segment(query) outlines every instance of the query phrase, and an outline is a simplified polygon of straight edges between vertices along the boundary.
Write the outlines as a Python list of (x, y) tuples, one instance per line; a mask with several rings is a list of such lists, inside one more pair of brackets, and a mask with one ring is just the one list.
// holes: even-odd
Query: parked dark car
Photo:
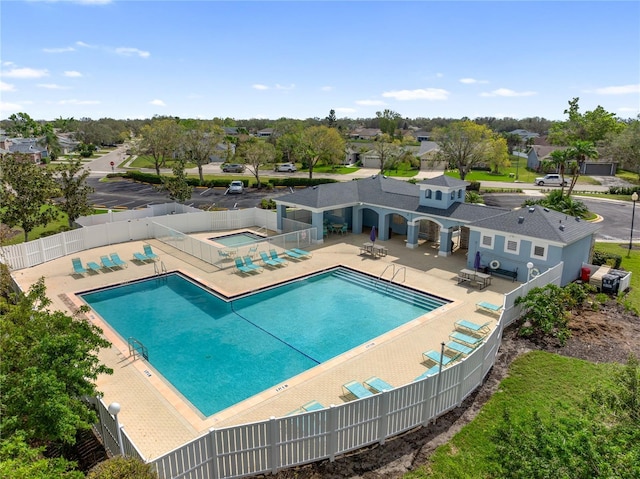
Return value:
[(244, 172), (245, 168), (243, 164), (236, 164), (226, 163), (222, 165), (222, 171), (224, 172), (239, 173)]

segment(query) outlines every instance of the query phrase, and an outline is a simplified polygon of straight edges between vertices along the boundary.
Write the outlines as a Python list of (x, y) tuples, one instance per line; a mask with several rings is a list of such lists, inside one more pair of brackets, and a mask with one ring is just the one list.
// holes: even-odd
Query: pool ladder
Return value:
[(154, 262), (154, 271), (156, 275), (165, 274), (167, 273), (167, 270), (164, 264), (165, 263), (161, 261), (159, 267), (157, 262)]
[(129, 349), (129, 357), (133, 356), (135, 360), (136, 354), (142, 357), (146, 360), (148, 360), (148, 349), (139, 341), (133, 337), (129, 337), (127, 341)]
[(388, 282), (393, 283), (397, 275), (401, 272), (403, 272), (402, 282), (403, 284), (406, 280), (406, 268), (405, 266), (399, 267), (396, 271), (396, 265), (393, 263), (387, 265), (383, 271), (379, 276), (377, 280), (378, 281), (383, 278), (383, 277), (387, 270), (391, 267), (392, 269), (392, 277)]

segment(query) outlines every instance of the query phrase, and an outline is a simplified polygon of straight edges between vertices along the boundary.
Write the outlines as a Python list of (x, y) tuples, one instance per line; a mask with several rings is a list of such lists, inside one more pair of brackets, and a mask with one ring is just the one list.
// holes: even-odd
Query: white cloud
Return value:
[(15, 103), (4, 102), (0, 101), (0, 116), (4, 117), (7, 113), (18, 112), (22, 110), (23, 110), (23, 106)]
[(466, 84), (485, 84), (489, 83), (488, 81), (484, 80), (480, 80), (473, 78), (462, 78), (458, 81), (461, 83)]
[(151, 105), (164, 107), (166, 106), (165, 102), (159, 99), (155, 99), (149, 102)]
[(268, 90), (269, 88), (268, 86), (261, 84), (253, 84), (252, 87), (253, 89), (260, 90)]
[(64, 74), (65, 77), (73, 77), (71, 78), (81, 77), (83, 76), (82, 73), (81, 73), (77, 71), (65, 71)]
[(37, 84), (38, 87), (47, 89), (58, 90), (65, 90), (69, 88), (67, 87), (56, 84), (48, 83), (46, 84)]
[(72, 47), (62, 47), (58, 48), (43, 48), (43, 52), (48, 53), (62, 53), (75, 51), (76, 50)]
[(324, 86), (320, 88), (322, 92), (323, 91), (328, 92), (330, 91), (333, 91), (334, 88), (331, 86)]
[(479, 95), (485, 97), (519, 97), (532, 96), (537, 94), (537, 92), (531, 91), (516, 92), (516, 91), (504, 88), (500, 88), (489, 92), (484, 92)]
[(83, 100), (71, 99), (69, 100), (62, 100), (58, 102), (57, 103), (57, 104), (62, 105), (92, 105), (99, 104), (102, 102), (95, 100)]
[(291, 84), (288, 86), (277, 84), (276, 83), (275, 88), (278, 90), (291, 90), (295, 89), (295, 84)]
[(620, 95), (634, 93), (640, 93), (640, 84), (630, 84), (632, 85), (614, 86), (604, 87), (595, 89), (594, 91), (596, 94), (607, 95)]
[(78, 46), (86, 48), (96, 48), (96, 47), (81, 41), (77, 41), (76, 44)]
[(4, 92), (15, 91), (15, 86), (12, 84), (7, 83), (0, 81), (0, 91)]
[(636, 112), (640, 110), (636, 107), (622, 107), (617, 109), (617, 111), (627, 113), (632, 112)]
[(445, 100), (449, 97), (449, 92), (443, 89), (429, 88), (425, 89), (404, 90), (385, 92), (381, 95), (386, 98), (393, 98), (400, 101), (421, 100)]
[(45, 77), (50, 75), (47, 69), (20, 68), (13, 68), (10, 70), (2, 72), (2, 76), (9, 78), (14, 78), (29, 79), (40, 78)]
[(387, 104), (383, 101), (379, 100), (359, 100), (355, 102), (355, 103), (362, 106), (378, 106), (385, 105)]
[(345, 107), (340, 107), (335, 109), (335, 111), (338, 113), (347, 114), (351, 114), (356, 112), (357, 110), (353, 108)]
[(150, 52), (145, 51), (135, 48), (120, 47), (115, 49), (115, 52), (120, 55), (125, 56), (138, 56), (142, 58), (147, 58), (150, 56)]

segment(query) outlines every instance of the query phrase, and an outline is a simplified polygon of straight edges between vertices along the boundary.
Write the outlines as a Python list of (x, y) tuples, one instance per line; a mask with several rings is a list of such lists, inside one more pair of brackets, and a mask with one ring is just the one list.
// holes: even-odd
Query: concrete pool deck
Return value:
[[(343, 265), (378, 276), (389, 266), (384, 278), (390, 279), (392, 268), (406, 267), (406, 285), (451, 300), (449, 304), (318, 366), (214, 415), (205, 418), (186, 401), (144, 360), (130, 358), (127, 344), (92, 311), (86, 316), (101, 328), (112, 346), (99, 352), (100, 360), (115, 370), (113, 375), (99, 377), (98, 387), (106, 404), (116, 401), (123, 406), (118, 420), (146, 459), (153, 459), (205, 433), (211, 428), (218, 428), (285, 415), (313, 399), (326, 406), (345, 402), (341, 385), (352, 380), (362, 381), (372, 376), (378, 376), (394, 386), (409, 383), (427, 368), (422, 362), (422, 353), (430, 349), (438, 350), (453, 330), (455, 321), (462, 318), (479, 323), (496, 322), (497, 316), (475, 310), (479, 300), (502, 305), (502, 295), (514, 289), (519, 283), (494, 277), (491, 285), (482, 290), (456, 282), (457, 273), (466, 266), (465, 251), (458, 251), (448, 257), (439, 257), (436, 245), (424, 242), (416, 249), (407, 249), (401, 236), (379, 243), (387, 248), (388, 256), (375, 258), (360, 254), (360, 246), (368, 240), (368, 235), (331, 235), (322, 245), (304, 247), (314, 254), (310, 259), (289, 262), (288, 266), (249, 276), (236, 274), (230, 260), (222, 270), (155, 240), (149, 242), (168, 271), (179, 271), (228, 296), (234, 296), (334, 266)], [(14, 273), (15, 280), (25, 290), (39, 278), (44, 277), (52, 308), (70, 312), (84, 303), (74, 293), (151, 276), (156, 272), (152, 263), (141, 264), (131, 261), (134, 252), (141, 252), (143, 242), (130, 242), (88, 250)], [(129, 265), (124, 269), (80, 276), (72, 275), (71, 257), (80, 257), (84, 264), (116, 251)], [(204, 239), (223, 232), (192, 235)], [(215, 384), (211, 384), (211, 395), (215, 394)], [(395, 278), (402, 284), (403, 274)], [(297, 322), (305, 318), (290, 318)]]

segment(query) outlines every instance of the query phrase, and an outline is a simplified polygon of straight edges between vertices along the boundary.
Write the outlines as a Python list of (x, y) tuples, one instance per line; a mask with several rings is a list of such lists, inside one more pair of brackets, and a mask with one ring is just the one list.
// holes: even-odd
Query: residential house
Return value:
[(353, 140), (373, 140), (382, 134), (381, 130), (377, 128), (357, 128), (349, 133), (349, 138)]

